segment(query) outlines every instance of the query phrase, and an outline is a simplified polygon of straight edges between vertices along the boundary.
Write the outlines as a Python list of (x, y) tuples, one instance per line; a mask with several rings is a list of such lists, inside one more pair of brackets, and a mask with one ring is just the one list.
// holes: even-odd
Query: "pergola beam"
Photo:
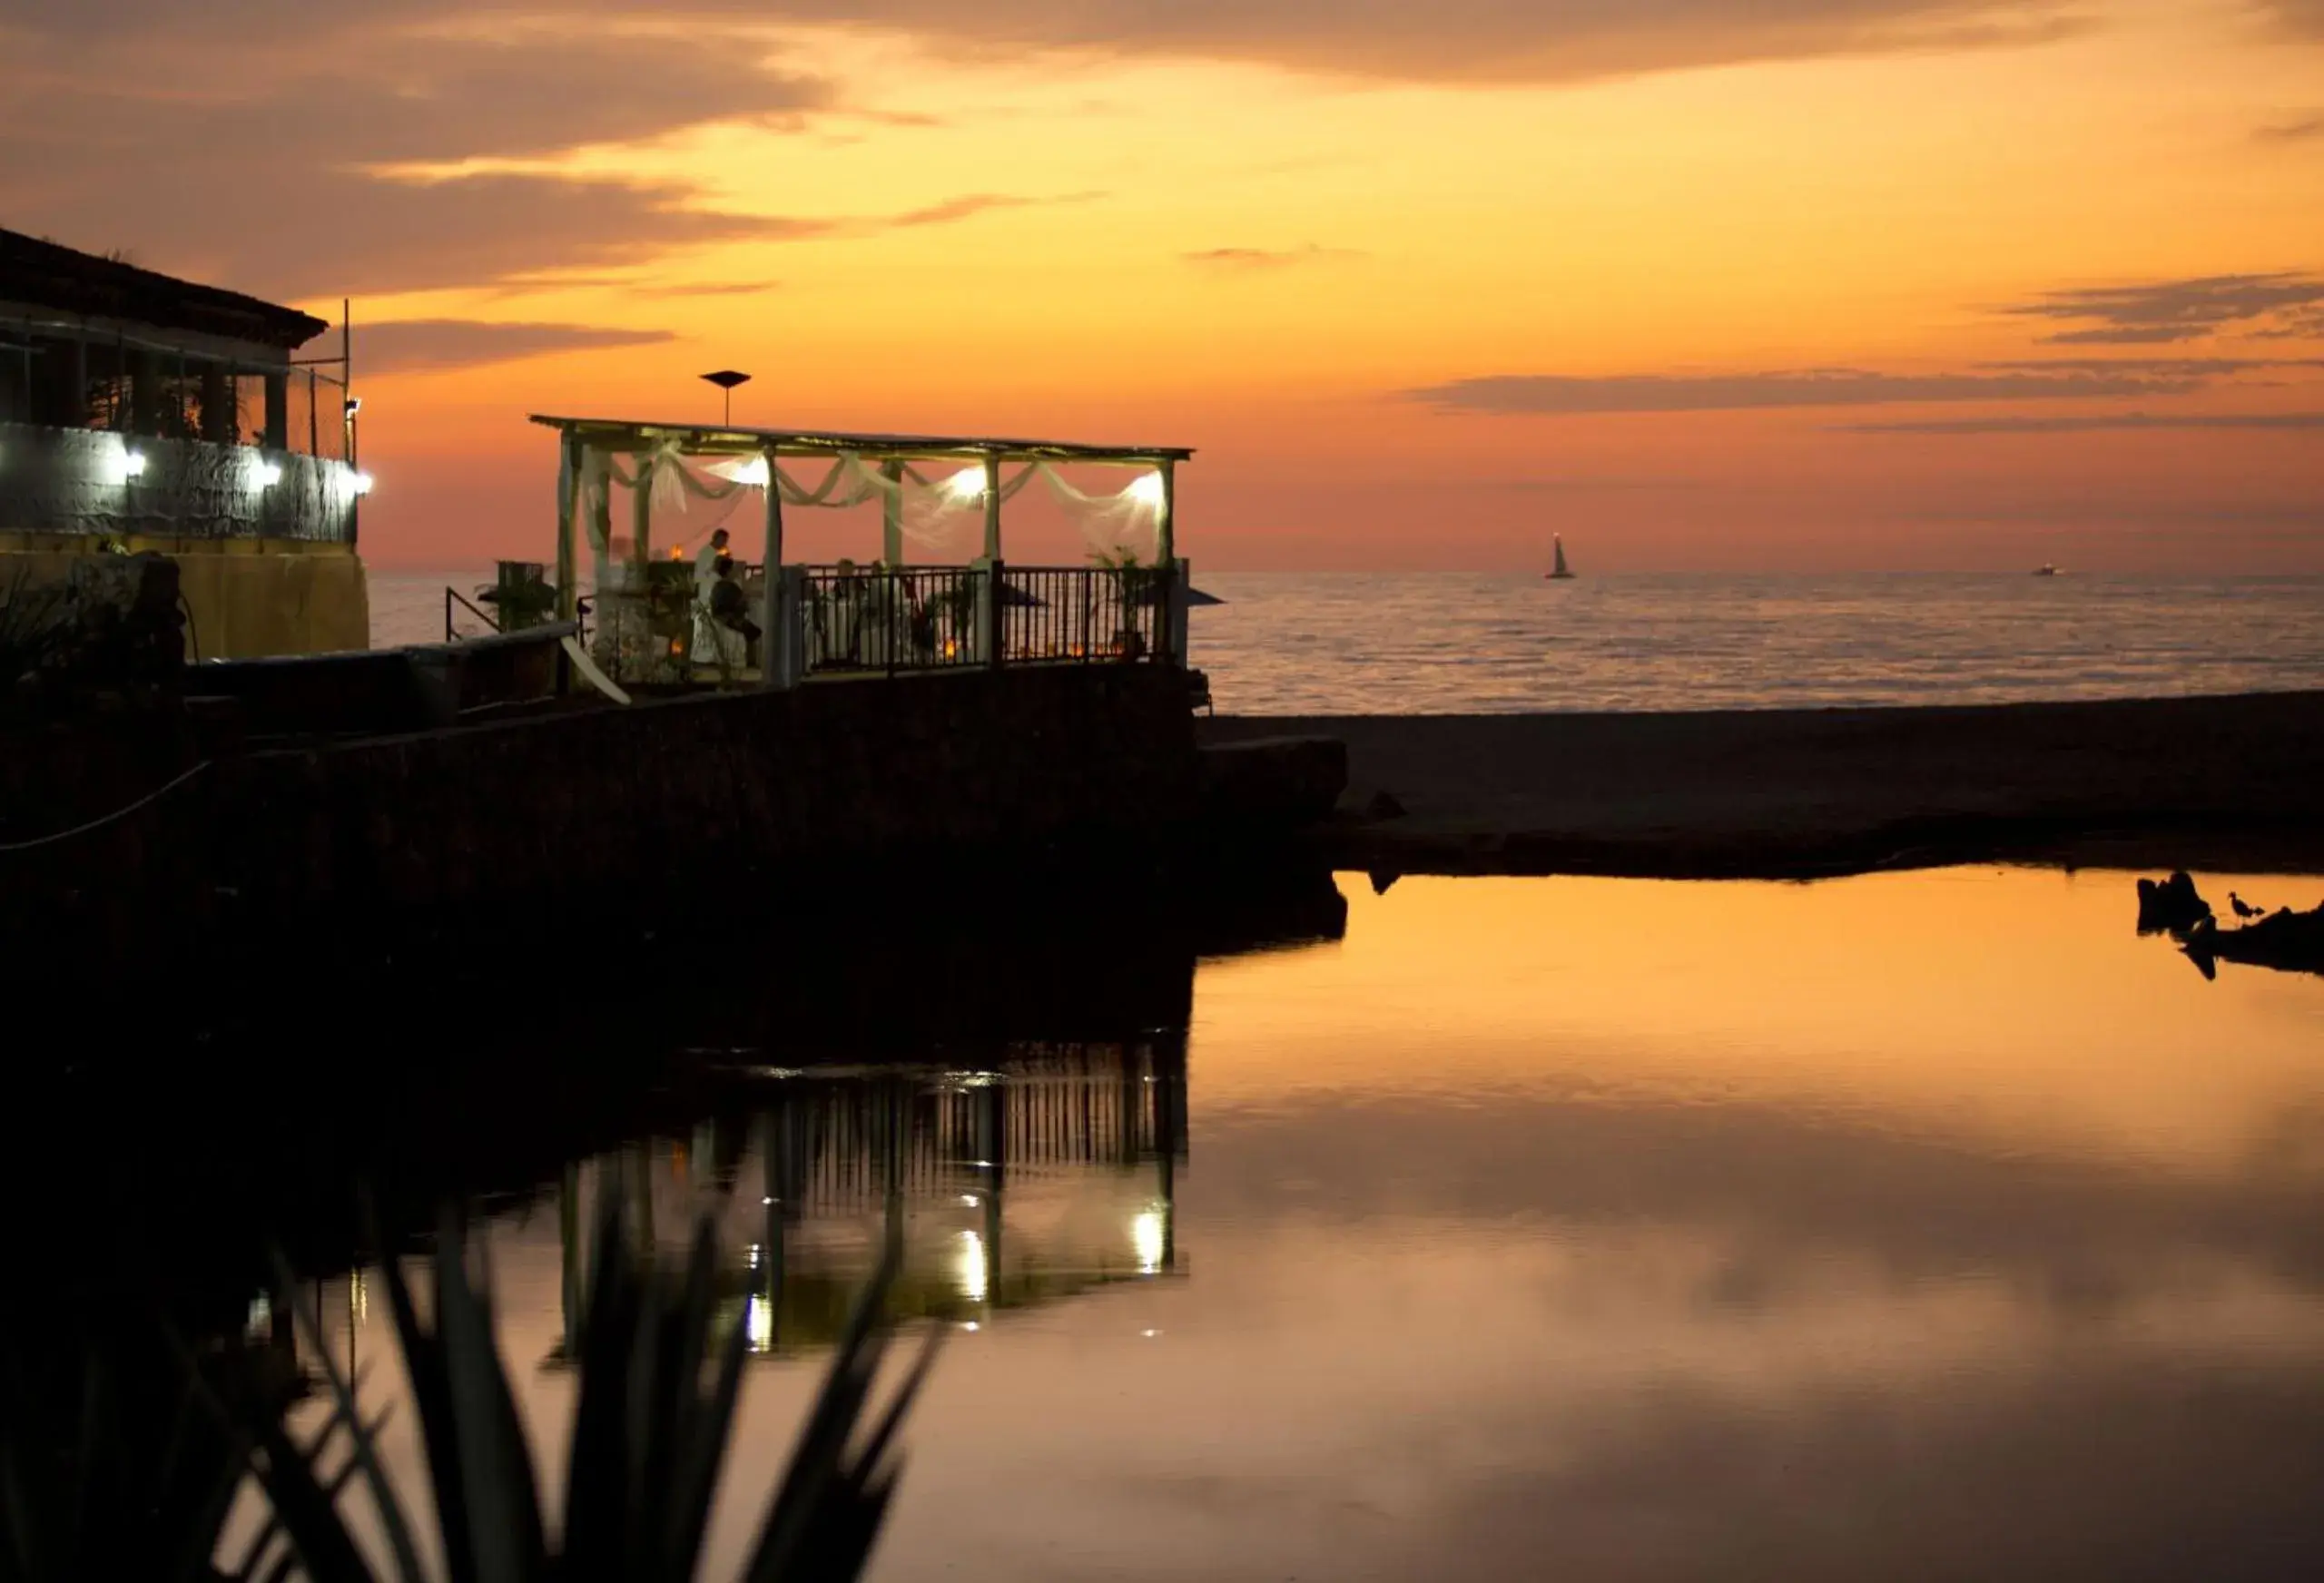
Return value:
[(1042, 462), (1147, 467), (1191, 457), (1191, 448), (1168, 447), (1122, 447), (1006, 438), (844, 433), (727, 428), (639, 420), (536, 415), (531, 421), (584, 438), (592, 447), (622, 454), (657, 450), (675, 438), (683, 455), (714, 457), (835, 457), (851, 452), (869, 461)]

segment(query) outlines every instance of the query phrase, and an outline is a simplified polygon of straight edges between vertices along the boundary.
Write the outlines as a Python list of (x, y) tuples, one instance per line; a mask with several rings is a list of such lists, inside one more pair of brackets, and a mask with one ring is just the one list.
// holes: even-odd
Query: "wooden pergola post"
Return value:
[(902, 493), (903, 462), (891, 458), (881, 465), (880, 474), (888, 486), (881, 492), (882, 517), (882, 563), (891, 568), (901, 565), (903, 559), (902, 519), (903, 510)]
[(640, 452), (635, 464), (635, 485), (632, 496), (632, 527), (633, 553), (635, 563), (641, 569), (639, 582), (643, 585), (644, 575), (642, 570), (651, 560), (652, 489), (655, 465), (652, 454)]
[(1163, 458), (1156, 464), (1160, 487), (1160, 496), (1157, 525), (1157, 563), (1167, 568), (1175, 563), (1175, 467), (1172, 459)]
[(582, 441), (569, 430), (561, 435), (556, 508), (556, 610), (559, 622), (574, 622), (576, 613), (575, 520), (581, 479)]
[(761, 451), (768, 473), (764, 490), (760, 674), (763, 689), (789, 688), (796, 683), (792, 663), (796, 611), (791, 583), (784, 567), (783, 520), (777, 445), (768, 440)]
[(983, 459), (983, 492), (985, 516), (983, 556), (985, 570), (980, 604), (981, 644), (979, 658), (996, 669), (1003, 664), (1005, 601), (1003, 588), (1004, 568), (1002, 558), (1001, 532), (1000, 462), (997, 453), (987, 453)]
[(1175, 553), (1175, 464), (1166, 457), (1156, 463), (1160, 492), (1157, 519), (1157, 568), (1156, 593), (1158, 602), (1156, 636), (1168, 663), (1183, 667), (1187, 658), (1186, 601), (1187, 570)]
[(998, 562), (1001, 556), (1001, 504), (1000, 477), (1000, 461), (998, 454), (988, 453), (983, 460), (985, 520), (983, 554), (989, 561)]
[[(601, 655), (611, 655), (615, 641), (608, 619), (606, 597), (613, 582), (610, 542), (611, 511), (611, 482), (609, 460), (601, 487), (588, 503), (590, 514), (589, 533), (591, 541), (598, 648)], [(582, 453), (586, 477), (587, 456), (586, 450)]]

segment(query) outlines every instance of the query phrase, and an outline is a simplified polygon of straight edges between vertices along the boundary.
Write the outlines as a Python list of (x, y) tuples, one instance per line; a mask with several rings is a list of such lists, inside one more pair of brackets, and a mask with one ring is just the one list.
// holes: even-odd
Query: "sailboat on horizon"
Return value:
[(1546, 580), (1571, 580), (1576, 576), (1569, 566), (1562, 546), (1561, 536), (1553, 534), (1553, 568), (1544, 575)]

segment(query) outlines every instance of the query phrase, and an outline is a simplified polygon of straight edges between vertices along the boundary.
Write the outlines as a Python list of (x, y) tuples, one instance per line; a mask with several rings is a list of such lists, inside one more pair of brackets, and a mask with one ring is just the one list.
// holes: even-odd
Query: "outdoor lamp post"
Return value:
[(731, 428), (731, 404), (733, 388), (750, 381), (752, 376), (747, 373), (731, 369), (723, 369), (701, 375), (701, 379), (720, 388), (724, 393), (724, 404), (723, 421)]

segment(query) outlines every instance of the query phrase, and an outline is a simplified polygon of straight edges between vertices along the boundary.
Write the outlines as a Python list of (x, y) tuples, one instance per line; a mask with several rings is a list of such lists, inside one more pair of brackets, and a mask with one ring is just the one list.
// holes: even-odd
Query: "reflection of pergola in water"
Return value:
[(885, 1243), (901, 1258), (890, 1313), (980, 1324), (999, 1311), (1051, 1302), (1104, 1283), (1177, 1273), (1180, 1264), (1174, 1222), (1177, 1165), (1187, 1156), (1184, 1040), (1174, 1034), (1135, 1045), (1015, 1047), (999, 1072), (906, 1070), (790, 1073), (768, 1083), (766, 1102), (745, 1123), (705, 1123), (688, 1142), (644, 1143), (567, 1167), (559, 1193), (566, 1335), (581, 1317), (589, 1231), (604, 1195), (616, 1195), (625, 1230), (669, 1253), (683, 1249), (705, 1207), (716, 1217), (727, 1299), (757, 1352), (811, 1347), (831, 1340)]

